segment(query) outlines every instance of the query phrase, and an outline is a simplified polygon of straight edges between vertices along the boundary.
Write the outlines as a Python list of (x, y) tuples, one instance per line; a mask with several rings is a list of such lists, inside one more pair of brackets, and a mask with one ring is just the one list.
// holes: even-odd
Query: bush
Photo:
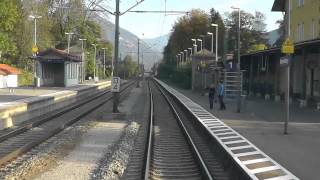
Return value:
[(191, 88), (192, 75), (192, 71), (191, 64), (183, 65), (182, 67), (176, 68), (176, 66), (175, 65), (165, 64), (160, 64), (158, 70), (158, 78), (163, 80), (167, 80), (171, 82), (182, 88), (189, 89)]
[(34, 84), (34, 78), (33, 78), (34, 76), (32, 72), (26, 71), (21, 71), (23, 72), (19, 75), (18, 76), (18, 86), (30, 86)]

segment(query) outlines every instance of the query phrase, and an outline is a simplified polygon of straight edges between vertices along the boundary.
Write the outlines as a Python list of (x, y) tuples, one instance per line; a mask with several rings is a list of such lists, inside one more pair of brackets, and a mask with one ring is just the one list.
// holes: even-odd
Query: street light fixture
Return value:
[[(219, 28), (218, 24), (211, 24), (212, 27), (216, 27), (216, 62), (218, 62), (218, 37), (219, 39), (218, 34), (218, 26)], [(213, 46), (213, 42), (212, 40), (212, 44)], [(212, 51), (213, 53), (213, 49), (212, 47)]]
[(92, 46), (93, 46), (95, 51), (94, 60), (94, 82), (96, 79), (96, 57), (97, 49), (96, 51), (97, 44), (92, 44)]
[(75, 33), (70, 32), (66, 32), (65, 34), (68, 35), (68, 44), (67, 51), (68, 55), (70, 51), (69, 48), (70, 50), (70, 46), (71, 36)]
[(188, 54), (188, 50), (184, 50), (185, 54), (186, 52), (185, 58), (185, 62), (187, 62)]
[(183, 64), (184, 60), (184, 51), (181, 51), (180, 53), (182, 57), (181, 60), (181, 64)]
[(202, 40), (202, 39), (198, 39), (196, 40), (200, 42), (200, 50), (201, 52), (203, 47)]
[(106, 61), (105, 63), (106, 59), (106, 50), (109, 48), (102, 48), (102, 49), (104, 52), (104, 57), (103, 66), (104, 72), (104, 76), (106, 76)]
[[(30, 18), (34, 20), (34, 48), (31, 49), (36, 49), (34, 50), (38, 51), (37, 42), (37, 20), (41, 18), (42, 18), (42, 16), (34, 15), (29, 15), (29, 19)], [(36, 61), (34, 61), (33, 65), (34, 77), (37, 77), (36, 72)], [(36, 56), (37, 52), (33, 52), (33, 56)]]
[[(236, 7), (232, 6), (231, 8), (238, 11), (238, 43), (237, 47), (238, 53), (237, 51), (238, 56), (238, 60), (237, 67), (239, 75), (239, 80), (241, 75), (241, 71), (240, 67), (241, 69), (240, 54), (240, 30), (241, 22), (240, 20), (241, 16), (241, 12), (239, 7)], [(241, 83), (240, 86), (238, 97), (237, 108), (237, 112), (240, 113), (241, 109)]]
[(82, 49), (82, 61), (81, 65), (82, 73), (82, 78), (81, 79), (83, 83), (85, 80), (85, 61), (84, 46), (84, 41), (88, 40), (86, 39), (80, 38), (79, 40), (81, 41), (82, 47), (81, 45)]

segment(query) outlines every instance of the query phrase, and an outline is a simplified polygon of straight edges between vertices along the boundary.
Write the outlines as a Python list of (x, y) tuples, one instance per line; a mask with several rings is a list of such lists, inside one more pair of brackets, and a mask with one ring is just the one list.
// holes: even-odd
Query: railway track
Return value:
[[(63, 110), (53, 112), (49, 114), (38, 119), (27, 122), (16, 128), (12, 129), (8, 129), (0, 134), (0, 166), (3, 166), (23, 154), (27, 152), (34, 147), (48, 139), (61, 131), (67, 127), (78, 121), (87, 115), (91, 113), (98, 107), (105, 104), (112, 99), (112, 94), (109, 89), (100, 93), (93, 97), (86, 99), (71, 106)], [(123, 93), (135, 84), (135, 81), (124, 84), (121, 93)]]
[(136, 180), (141, 179), (192, 179), (239, 180), (299, 180), (299, 179), (255, 146), (245, 138), (201, 107), (183, 95), (159, 80), (154, 80), (149, 82), (150, 86), (150, 112), (149, 119), (143, 125), (139, 133), (139, 137), (136, 144), (134, 153), (131, 156), (128, 168), (125, 173), (124, 179)]
[(164, 92), (155, 83), (150, 83), (150, 90), (153, 107), (151, 109), (151, 119), (149, 135), (147, 155), (145, 175), (145, 179), (213, 179), (210, 174), (197, 148), (180, 118), (180, 117), (175, 108)]

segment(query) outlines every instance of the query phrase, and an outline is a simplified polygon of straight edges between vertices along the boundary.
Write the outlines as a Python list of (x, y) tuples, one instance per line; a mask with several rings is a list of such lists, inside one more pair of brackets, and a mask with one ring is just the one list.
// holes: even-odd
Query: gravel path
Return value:
[(58, 162), (58, 166), (51, 170), (43, 174), (35, 179), (42, 180), (40, 179), (47, 180), (65, 179), (72, 180), (89, 179), (90, 174), (91, 170), (95, 167), (97, 162), (104, 153), (115, 141), (119, 139), (122, 132), (127, 123), (120, 122), (99, 122), (96, 126), (92, 128), (84, 135), (82, 140), (78, 146), (67, 156)]

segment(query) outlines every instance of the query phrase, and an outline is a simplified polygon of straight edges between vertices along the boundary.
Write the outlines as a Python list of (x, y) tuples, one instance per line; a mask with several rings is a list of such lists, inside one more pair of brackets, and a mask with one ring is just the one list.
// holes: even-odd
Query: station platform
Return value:
[(111, 81), (101, 81), (96, 83), (94, 82), (88, 82), (84, 84), (80, 84), (75, 86), (63, 88), (64, 87), (42, 87), (38, 88), (30, 87), (22, 87), (14, 88), (11, 92), (8, 88), (0, 89), (0, 129), (7, 128), (13, 126), (22, 122), (29, 119), (34, 118), (43, 114), (57, 109), (62, 108), (78, 100), (86, 97), (110, 86), (111, 86)]
[(318, 174), (318, 166), (320, 163), (319, 149), (320, 151), (320, 112), (313, 109), (302, 109), (295, 105), (292, 105), (291, 118), (288, 129), (289, 135), (283, 135), (284, 123), (284, 104), (275, 102), (256, 99), (248, 100), (246, 102), (246, 106), (241, 113), (236, 113), (236, 101), (228, 99), (226, 101), (227, 110), (223, 111), (219, 110), (219, 103), (214, 103), (214, 109), (210, 111), (208, 97), (195, 92), (174, 87), (174, 88), (200, 105), (215, 116), (219, 118), (254, 144), (268, 155), (301, 179), (315, 180), (319, 179)]

